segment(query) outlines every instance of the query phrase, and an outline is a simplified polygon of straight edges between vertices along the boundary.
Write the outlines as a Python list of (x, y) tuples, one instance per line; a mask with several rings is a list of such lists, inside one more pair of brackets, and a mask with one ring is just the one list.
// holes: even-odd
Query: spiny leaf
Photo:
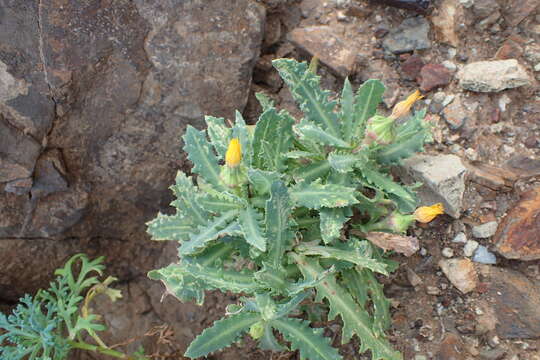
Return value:
[(304, 244), (300, 244), (295, 248), (304, 255), (313, 255), (320, 256), (323, 258), (330, 258), (347, 261), (359, 266), (365, 268), (387, 275), (389, 274), (386, 268), (386, 264), (373, 259), (370, 252), (369, 244), (366, 243), (365, 246), (356, 246), (348, 244), (344, 245), (342, 249), (330, 246), (319, 246)]
[(354, 96), (352, 88), (350, 81), (346, 78), (344, 82), (341, 99), (341, 108), (342, 130), (342, 135), (344, 139), (350, 140), (353, 132), (354, 120), (355, 120), (354, 111)]
[(199, 225), (206, 224), (208, 218), (210, 214), (204, 209), (199, 204), (200, 195), (201, 193), (198, 188), (193, 185), (192, 178), (185, 175), (183, 172), (179, 171), (176, 176), (175, 185), (170, 187), (176, 198), (171, 204), (177, 209), (177, 213), (189, 220), (195, 225)]
[[(342, 335), (342, 343), (348, 342), (355, 333), (360, 338), (361, 342), (360, 353), (371, 349), (372, 356), (372, 360), (401, 360), (403, 359), (400, 353), (392, 349), (391, 345), (383, 338), (379, 337), (373, 330), (373, 324), (368, 313), (359, 306), (345, 289), (338, 284), (334, 276), (330, 276), (316, 286), (318, 299), (326, 298), (330, 305), (329, 320), (333, 319), (339, 314), (343, 322)], [(304, 275), (313, 276), (324, 270), (316, 260), (292, 253), (292, 255)]]
[(265, 323), (263, 336), (260, 338), (259, 347), (264, 350), (269, 350), (278, 352), (279, 351), (286, 351), (287, 349), (283, 346), (279, 344), (273, 333), (273, 328), (267, 323)]
[(359, 273), (367, 287), (371, 298), (374, 310), (373, 313), (374, 325), (373, 329), (375, 333), (382, 337), (386, 334), (383, 333), (391, 326), (391, 320), (389, 311), (390, 305), (390, 301), (384, 296), (383, 287), (377, 280), (373, 274), (369, 269), (362, 269)]
[(308, 70), (308, 65), (304, 62), (300, 63), (292, 59), (277, 59), (272, 62), (289, 88), (292, 95), (308, 119), (321, 126), (331, 135), (338, 138), (340, 134), (338, 123), (338, 118), (334, 110), (337, 102), (328, 100), (330, 92), (326, 90), (321, 90), (319, 86), (319, 77)]
[(255, 93), (255, 96), (259, 102), (264, 112), (269, 109), (274, 107), (274, 101), (268, 96), (262, 92), (259, 92)]
[(344, 141), (338, 136), (333, 135), (315, 124), (304, 121), (293, 128), (296, 134), (302, 138), (311, 141), (324, 145), (326, 145), (343, 148), (349, 148), (351, 145)]
[(351, 132), (345, 134), (347, 142), (355, 138), (357, 144), (363, 140), (365, 131), (366, 123), (368, 119), (375, 115), (376, 109), (378, 105), (382, 100), (382, 96), (385, 90), (384, 84), (378, 80), (371, 79), (365, 82), (358, 90), (355, 98), (354, 113), (354, 124)]
[(264, 236), (259, 224), (259, 222), (262, 218), (262, 215), (260, 214), (250, 206), (248, 205), (240, 214), (239, 218), (240, 222), (240, 226), (244, 234), (244, 237), (249, 244), (255, 247), (261, 251), (266, 251), (266, 242), (267, 240)]
[(320, 209), (320, 225), (321, 235), (325, 244), (329, 244), (335, 239), (339, 238), (343, 225), (348, 219), (343, 208), (324, 208), (324, 207)]
[(337, 360), (342, 358), (336, 349), (331, 346), (329, 338), (323, 336), (323, 328), (309, 328), (309, 322), (300, 319), (286, 318), (272, 320), (271, 325), (281, 333), (285, 339), (291, 342), (291, 348), (294, 350), (299, 350), (301, 360), (307, 359), (312, 360)]
[(206, 138), (204, 131), (199, 131), (189, 125), (183, 138), (185, 144), (184, 149), (188, 153), (188, 158), (193, 164), (193, 171), (201, 176), (210, 184), (219, 189), (225, 189), (220, 179), (220, 168), (218, 164), (218, 160)]
[(233, 210), (239, 210), (245, 207), (245, 201), (237, 196), (227, 192), (223, 192), (217, 191), (213, 189), (208, 189), (205, 195), (199, 197), (198, 204), (207, 211), (214, 213), (222, 213), (227, 212)]
[[(254, 161), (254, 167), (265, 169), (280, 171), (284, 171), (284, 161), (286, 160), (283, 154), (287, 152), (292, 144), (292, 127), (294, 120), (289, 114), (283, 111), (279, 113), (273, 108), (268, 108), (261, 116), (255, 128), (253, 143), (253, 151), (256, 155)], [(263, 149), (263, 142), (269, 143)]]
[(226, 126), (223, 118), (218, 118), (211, 116), (205, 116), (205, 120), (207, 125), (207, 132), (211, 142), (217, 154), (220, 159), (224, 159), (226, 151), (227, 151), (228, 143), (231, 137), (231, 128)]
[(404, 213), (412, 213), (416, 208), (417, 200), (411, 190), (408, 189), (395, 182), (387, 176), (375, 170), (365, 168), (361, 170), (364, 178), (370, 185), (370, 186), (380, 190), (387, 194), (387, 196), (394, 200), (398, 205), (400, 211)]
[(289, 217), (292, 210), (292, 206), (286, 186), (281, 181), (277, 181), (272, 184), (270, 191), (271, 197), (266, 203), (266, 232), (269, 243), (269, 259), (274, 268), (278, 268), (282, 264), (284, 251), (289, 247), (293, 235), (289, 228)]
[(293, 173), (294, 179), (298, 182), (304, 181), (308, 183), (326, 176), (331, 168), (330, 163), (326, 160), (319, 161), (314, 161), (308, 165), (302, 165), (295, 169)]
[(238, 340), (241, 335), (249, 330), (252, 325), (261, 320), (260, 314), (245, 312), (242, 313), (230, 316), (214, 322), (213, 326), (203, 331), (189, 346), (184, 355), (193, 359), (207, 355), (212, 352), (229, 346)]
[(233, 218), (237, 216), (237, 211), (230, 211), (210, 220), (206, 226), (200, 226), (200, 232), (191, 234), (189, 241), (184, 242), (179, 249), (179, 255), (190, 255), (197, 252), (209, 242), (216, 239), (221, 236), (228, 235), (236, 235), (240, 233), (240, 228), (237, 222), (229, 223)]
[(152, 236), (152, 240), (172, 240), (183, 241), (188, 239), (193, 229), (193, 224), (187, 219), (179, 215), (164, 215), (159, 212), (155, 219), (147, 223), (148, 227), (147, 232)]
[(258, 195), (264, 195), (270, 193), (270, 189), (272, 184), (273, 183), (280, 180), (280, 174), (276, 172), (265, 171), (257, 169), (250, 168), (248, 171), (248, 178), (250, 183), (253, 187), (255, 191)]
[(346, 173), (352, 171), (354, 167), (361, 167), (368, 161), (360, 154), (341, 154), (337, 152), (331, 152), (328, 157), (328, 161), (331, 167), (337, 171), (341, 173)]
[(319, 180), (311, 183), (303, 182), (295, 186), (290, 193), (291, 197), (296, 204), (312, 209), (319, 209), (322, 207), (334, 208), (332, 207), (341, 207), (354, 204), (358, 202), (354, 195), (356, 189), (336, 184), (321, 184)]

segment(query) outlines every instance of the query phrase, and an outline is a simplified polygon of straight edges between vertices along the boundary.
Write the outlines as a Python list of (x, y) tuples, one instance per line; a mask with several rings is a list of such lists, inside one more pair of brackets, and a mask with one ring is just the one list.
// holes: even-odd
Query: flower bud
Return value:
[(441, 214), (444, 214), (444, 207), (442, 203), (438, 203), (431, 206), (424, 206), (417, 208), (415, 212), (414, 211), (414, 216), (416, 220), (422, 223), (428, 223)]
[(391, 142), (394, 138), (394, 119), (380, 115), (376, 115), (368, 120), (366, 127), (365, 139), (365, 143), (369, 145), (373, 142), (380, 144), (387, 144)]
[(242, 157), (241, 149), (241, 145), (238, 139), (239, 138), (233, 138), (230, 142), (225, 157), (225, 161), (227, 166), (231, 168), (235, 168), (236, 167), (240, 164)]
[(395, 119), (394, 120), (406, 115), (409, 113), (410, 109), (414, 103), (423, 97), (418, 89), (416, 91), (407, 97), (407, 99), (396, 104), (393, 109), (392, 113), (389, 118)]

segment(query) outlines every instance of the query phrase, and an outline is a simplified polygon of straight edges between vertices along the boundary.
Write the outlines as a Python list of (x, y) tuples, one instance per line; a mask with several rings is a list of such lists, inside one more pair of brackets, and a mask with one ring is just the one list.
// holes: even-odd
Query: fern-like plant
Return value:
[(179, 262), (149, 273), (149, 277), (163, 282), (168, 292), (184, 302), (204, 303), (204, 291), (217, 289), (244, 295), (239, 304), (228, 307), (226, 316), (207, 329), (192, 342), (184, 355), (193, 358), (201, 357), (232, 344), (247, 332), (265, 349), (280, 351), (287, 349), (299, 350), (301, 359), (334, 360), (342, 358), (320, 328), (314, 328), (299, 315), (299, 310), (314, 302), (324, 302), (329, 308), (328, 321), (338, 317), (342, 320), (341, 341), (346, 344), (356, 335), (360, 342), (360, 352), (371, 351), (372, 359), (398, 360), (403, 358), (384, 337), (390, 325), (389, 304), (374, 274), (388, 275), (396, 266), (363, 235), (372, 231), (403, 233), (417, 216), (411, 215), (417, 203), (413, 189), (395, 182), (388, 172), (390, 166), (420, 150), (430, 137), (423, 110), (400, 124), (395, 120), (406, 115), (419, 93), (400, 103), (389, 117), (375, 114), (384, 90), (383, 84), (376, 80), (366, 81), (355, 94), (346, 79), (340, 100), (330, 100), (330, 92), (319, 88), (319, 77), (306, 64), (289, 59), (278, 59), (273, 62), (304, 114), (298, 122), (285, 110), (278, 111), (267, 96), (257, 94), (264, 111), (255, 126), (247, 126), (239, 112), (231, 128), (220, 118), (206, 117), (207, 129), (202, 131), (189, 126), (183, 138), (185, 148), (197, 179), (180, 172), (171, 188), (177, 199), (171, 204), (177, 211), (172, 215), (160, 214), (147, 225), (153, 240), (179, 241)]
[[(111, 357), (129, 360), (148, 360), (140, 350), (131, 356), (107, 347), (96, 334), (107, 328), (99, 322), (99, 316), (90, 312), (89, 304), (97, 294), (106, 294), (113, 301), (121, 297), (121, 292), (108, 286), (117, 279), (109, 276), (101, 282), (98, 277), (103, 274), (104, 266), (102, 257), (90, 261), (85, 254), (77, 254), (69, 259), (63, 268), (55, 270), (56, 278), (47, 290), (39, 290), (35, 297), (28, 295), (24, 296), (9, 317), (0, 312), (0, 360), (65, 360), (72, 349), (81, 349), (107, 355)], [(83, 335), (90, 335), (97, 344), (92, 344), (85, 341)]]

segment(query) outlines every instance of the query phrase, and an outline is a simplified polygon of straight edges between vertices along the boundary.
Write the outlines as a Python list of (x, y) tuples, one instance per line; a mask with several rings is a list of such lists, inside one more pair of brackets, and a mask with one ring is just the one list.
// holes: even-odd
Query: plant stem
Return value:
[(90, 344), (84, 342), (80, 342), (71, 340), (68, 340), (69, 344), (74, 348), (90, 351), (94, 352), (98, 352), (107, 355), (117, 358), (122, 359), (129, 359), (129, 357), (125, 354), (121, 352), (104, 347)]

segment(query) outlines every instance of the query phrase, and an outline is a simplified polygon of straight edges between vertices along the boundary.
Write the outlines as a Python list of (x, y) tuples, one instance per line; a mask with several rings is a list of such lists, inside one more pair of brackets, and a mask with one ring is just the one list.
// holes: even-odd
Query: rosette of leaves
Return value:
[[(264, 110), (255, 126), (248, 126), (238, 112), (233, 127), (227, 127), (224, 119), (207, 116), (205, 131), (189, 126), (183, 138), (185, 148), (197, 179), (179, 172), (171, 189), (177, 199), (172, 202), (175, 212), (169, 215), (160, 214), (147, 225), (153, 240), (170, 240), (179, 242), (179, 261), (161, 269), (151, 271), (148, 277), (164, 282), (167, 292), (184, 302), (193, 301), (202, 305), (205, 291), (218, 289), (244, 295), (242, 304), (229, 308), (226, 316), (207, 329), (192, 342), (185, 355), (192, 358), (201, 357), (232, 344), (248, 332), (262, 348), (278, 351), (286, 349), (299, 350), (300, 359), (321, 360), (341, 359), (340, 354), (322, 334), (322, 329), (312, 327), (299, 310), (317, 301), (328, 305), (328, 321), (339, 317), (342, 321), (341, 342), (347, 344), (355, 335), (360, 341), (360, 352), (370, 351), (373, 359), (397, 360), (403, 358), (384, 337), (390, 323), (389, 304), (374, 273), (385, 275), (394, 270), (396, 264), (384, 258), (381, 251), (364, 238), (350, 234), (352, 224), (364, 230), (404, 231), (392, 225), (391, 216), (410, 213), (417, 207), (413, 190), (394, 181), (388, 171), (390, 166), (420, 150), (429, 138), (429, 132), (423, 120), (424, 112), (417, 113), (405, 122), (386, 121), (383, 129), (379, 126), (370, 130), (384, 134), (384, 141), (365, 141), (366, 128), (370, 128), (369, 120), (375, 117), (385, 88), (379, 80), (367, 80), (355, 93), (346, 79), (340, 99), (330, 100), (330, 92), (319, 88), (319, 78), (306, 64), (289, 59), (278, 59), (273, 62), (304, 114), (298, 122), (285, 110), (278, 111), (267, 97), (257, 94)], [(225, 162), (228, 145), (233, 138), (236, 150), (241, 149), (241, 160), (234, 153), (226, 158), (235, 159), (234, 164)]]

